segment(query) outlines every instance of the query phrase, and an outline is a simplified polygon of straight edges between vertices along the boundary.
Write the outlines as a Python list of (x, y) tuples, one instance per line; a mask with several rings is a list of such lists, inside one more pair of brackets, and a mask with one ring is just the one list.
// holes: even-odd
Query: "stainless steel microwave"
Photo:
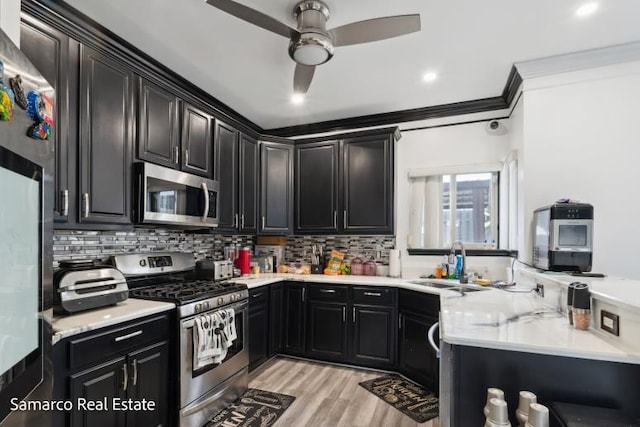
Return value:
[(573, 203), (559, 203), (541, 208), (534, 210), (533, 265), (537, 268), (554, 271), (575, 271), (586, 272), (590, 271), (592, 266), (593, 240), (593, 206), (589, 204)]
[(194, 228), (208, 228), (217, 227), (219, 220), (219, 182), (187, 173), (144, 162), (134, 164), (134, 170), (136, 179), (134, 216), (138, 224), (158, 224), (173, 225)]

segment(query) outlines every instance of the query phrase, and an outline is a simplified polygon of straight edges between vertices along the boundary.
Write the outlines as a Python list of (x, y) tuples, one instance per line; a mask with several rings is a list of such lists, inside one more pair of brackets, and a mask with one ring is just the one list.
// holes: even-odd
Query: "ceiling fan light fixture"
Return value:
[(292, 40), (289, 46), (289, 55), (295, 62), (304, 65), (314, 66), (322, 64), (328, 61), (333, 56), (334, 48), (330, 39), (325, 35), (317, 33), (304, 33), (296, 40)]

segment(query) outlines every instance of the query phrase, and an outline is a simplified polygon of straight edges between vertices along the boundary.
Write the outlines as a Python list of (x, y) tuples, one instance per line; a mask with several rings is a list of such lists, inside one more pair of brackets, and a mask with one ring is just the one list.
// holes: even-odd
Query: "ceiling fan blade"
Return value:
[(311, 66), (299, 64), (296, 64), (294, 75), (294, 92), (297, 93), (303, 94), (307, 92), (311, 83), (315, 70), (316, 66)]
[(298, 31), (280, 22), (273, 18), (258, 11), (231, 0), (206, 0), (206, 3), (240, 19), (272, 32), (283, 36), (289, 38), (299, 35)]
[(419, 14), (403, 15), (386, 17), (356, 22), (337, 27), (329, 31), (335, 46), (342, 46), (372, 42), (382, 40), (420, 31), (421, 27)]

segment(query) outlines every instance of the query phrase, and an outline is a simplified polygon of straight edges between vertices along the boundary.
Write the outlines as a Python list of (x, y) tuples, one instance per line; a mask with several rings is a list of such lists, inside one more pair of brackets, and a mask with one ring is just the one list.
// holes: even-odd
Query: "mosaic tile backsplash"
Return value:
[[(231, 244), (252, 247), (255, 243), (255, 236), (247, 235), (218, 235), (191, 233), (179, 230), (156, 228), (137, 228), (132, 231), (93, 231), (55, 230), (53, 242), (55, 268), (59, 261), (71, 259), (105, 259), (114, 254), (145, 252), (172, 251), (191, 252), (197, 260), (208, 258), (215, 259), (223, 259), (223, 247)], [(364, 257), (374, 256), (384, 264), (388, 264), (389, 250), (395, 246), (395, 236), (324, 236), (288, 236), (285, 254), (285, 262), (309, 262), (312, 254), (312, 244), (323, 245), (326, 252), (336, 249), (347, 253), (347, 261), (357, 256)]]

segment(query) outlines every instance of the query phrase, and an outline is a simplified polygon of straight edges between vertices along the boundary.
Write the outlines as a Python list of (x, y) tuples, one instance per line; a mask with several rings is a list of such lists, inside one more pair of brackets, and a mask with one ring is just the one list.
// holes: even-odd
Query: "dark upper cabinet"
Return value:
[(86, 401), (102, 401), (106, 398), (110, 405), (114, 398), (125, 399), (127, 395), (128, 372), (126, 358), (120, 357), (104, 364), (71, 376), (69, 380), (69, 387), (70, 391), (69, 400), (74, 403), (74, 407), (70, 414), (70, 420), (69, 425), (73, 427), (81, 427), (104, 426), (124, 427), (126, 423), (126, 412), (112, 410), (111, 405), (106, 410), (86, 411), (79, 408), (77, 403), (80, 398)]
[(293, 146), (288, 144), (273, 142), (261, 142), (260, 159), (260, 219), (258, 231), (261, 234), (288, 234), (292, 232), (293, 227)]
[(284, 287), (284, 352), (295, 355), (303, 355), (305, 350), (305, 328), (306, 302), (306, 288), (305, 284), (299, 283), (287, 283)]
[(281, 283), (270, 285), (269, 308), (269, 356), (271, 356), (282, 351), (283, 349), (283, 331), (284, 317), (283, 294), (283, 284)]
[(218, 195), (219, 199), (219, 219), (218, 230), (225, 231), (235, 231), (239, 225), (238, 197), (239, 163), (239, 150), (238, 131), (222, 122), (216, 121), (214, 138), (215, 142), (215, 179), (219, 180), (220, 186)]
[(179, 157), (180, 130), (179, 121), (179, 98), (161, 87), (142, 78), (138, 78), (138, 121), (137, 125), (138, 135), (137, 158), (176, 169), (180, 168)]
[(57, 30), (23, 13), (21, 17), (20, 38), (21, 44), (20, 48), (31, 62), (36, 66), (43, 76), (52, 86), (56, 92), (54, 115), (54, 131), (53, 136), (55, 147), (54, 199), (54, 222), (66, 222), (71, 208), (75, 207), (74, 201), (70, 200), (69, 191), (75, 178), (75, 168), (69, 158), (69, 104), (66, 100), (66, 95), (68, 91), (68, 78), (77, 77), (77, 67), (73, 71), (69, 66), (69, 37)]
[(79, 118), (79, 154), (80, 222), (131, 224), (130, 204), (131, 170), (131, 157), (134, 114), (133, 73), (123, 64), (82, 44), (81, 51)]
[(295, 233), (317, 232), (332, 233), (338, 231), (338, 197), (339, 141), (326, 141), (299, 145), (295, 147)]
[(385, 129), (378, 131), (368, 131), (363, 134), (333, 135), (331, 140), (319, 140), (315, 137), (309, 141), (298, 140), (295, 147), (295, 232), (302, 234), (338, 233), (365, 234), (394, 234), (394, 192), (394, 159), (393, 155), (394, 143), (399, 136), (397, 129)]
[(392, 234), (394, 229), (393, 214), (393, 137), (389, 135), (350, 138), (343, 141), (342, 156), (343, 161), (342, 176), (342, 228), (345, 232), (354, 233), (385, 233)]
[(258, 149), (258, 144), (256, 140), (246, 135), (240, 134), (240, 151), (239, 210), (239, 231), (242, 233), (253, 234), (257, 232), (257, 217), (259, 156)]
[(182, 155), (181, 170), (210, 178), (214, 177), (213, 164), (213, 117), (203, 110), (185, 102), (183, 106), (182, 132), (181, 143)]
[(320, 301), (310, 300), (308, 306), (307, 349), (307, 356), (316, 358), (340, 361), (344, 361), (347, 357), (347, 302)]
[(144, 399), (161, 404), (153, 411), (127, 411), (127, 426), (169, 426), (168, 408), (165, 403), (168, 399), (168, 387), (166, 375), (169, 370), (169, 351), (167, 342), (163, 341), (149, 347), (130, 353), (128, 357), (130, 369), (130, 385), (127, 397), (137, 401)]

